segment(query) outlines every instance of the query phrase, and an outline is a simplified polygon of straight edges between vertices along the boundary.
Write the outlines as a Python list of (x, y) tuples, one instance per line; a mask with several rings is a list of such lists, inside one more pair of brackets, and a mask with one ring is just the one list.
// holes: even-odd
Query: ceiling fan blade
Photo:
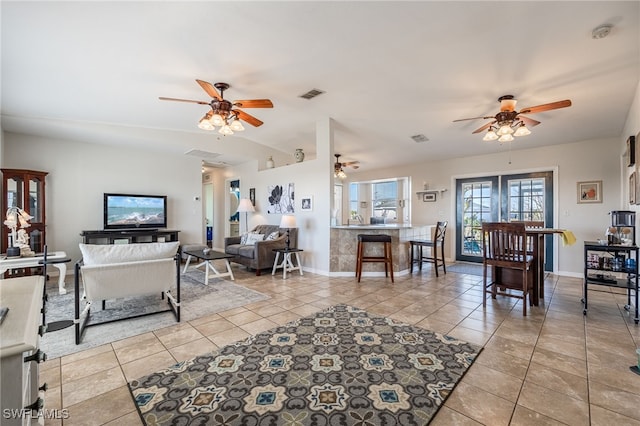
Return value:
[(214, 86), (207, 82), (202, 80), (196, 79), (196, 81), (205, 91), (210, 96), (215, 99), (219, 100), (223, 100), (223, 99)]
[(341, 164), (344, 166), (348, 166), (353, 167), (355, 165), (356, 167), (359, 163), (359, 161), (351, 161), (349, 162), (345, 162)]
[(166, 97), (159, 97), (160, 100), (175, 101), (193, 103), (195, 103), (203, 105), (211, 105), (207, 102), (203, 101), (191, 100), (174, 98)]
[(493, 121), (488, 123), (479, 128), (472, 132), (472, 134), (479, 133), (487, 129), (496, 122), (495, 120)]
[(564, 100), (555, 102), (522, 109), (518, 114), (526, 114), (537, 113), (555, 109), (563, 108), (571, 106), (572, 104), (570, 100)]
[(238, 100), (233, 102), (234, 106), (245, 108), (273, 108), (273, 105), (270, 99), (254, 99), (252, 100)]
[(240, 119), (256, 127), (260, 126), (264, 123), (263, 122), (256, 118), (238, 109), (234, 109), (236, 110), (232, 110), (232, 112), (236, 113), (239, 119)]
[(480, 119), (489, 119), (496, 118), (493, 116), (485, 116), (483, 117), (479, 117), (469, 118), (453, 120), (453, 122), (457, 122), (464, 121)]
[(539, 122), (541, 121), (534, 120), (524, 116), (520, 115), (518, 115), (517, 118), (518, 119), (522, 121), (526, 126), (531, 127), (535, 126), (541, 123)]

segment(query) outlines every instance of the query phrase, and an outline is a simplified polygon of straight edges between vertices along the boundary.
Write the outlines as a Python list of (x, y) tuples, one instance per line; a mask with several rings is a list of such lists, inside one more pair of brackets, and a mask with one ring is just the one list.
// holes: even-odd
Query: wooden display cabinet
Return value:
[[(29, 222), (31, 226), (27, 230), (31, 250), (37, 253), (43, 252), (46, 241), (45, 189), (45, 178), (49, 172), (34, 171), (30, 170), (2, 168), (2, 208), (1, 212), (3, 220), (7, 209), (11, 207), (19, 207), (34, 217)], [(1, 231), (0, 246), (1, 252), (5, 253), (10, 244), (11, 232), (7, 226), (1, 225)]]

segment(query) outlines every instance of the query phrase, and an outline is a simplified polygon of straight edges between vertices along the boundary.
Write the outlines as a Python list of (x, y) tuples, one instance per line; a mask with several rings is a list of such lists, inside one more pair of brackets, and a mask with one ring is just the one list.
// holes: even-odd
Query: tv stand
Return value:
[(88, 244), (117, 244), (138, 243), (161, 242), (171, 242), (178, 241), (178, 230), (154, 229), (143, 229), (137, 228), (135, 229), (94, 230), (83, 230), (80, 234), (83, 238), (83, 243)]

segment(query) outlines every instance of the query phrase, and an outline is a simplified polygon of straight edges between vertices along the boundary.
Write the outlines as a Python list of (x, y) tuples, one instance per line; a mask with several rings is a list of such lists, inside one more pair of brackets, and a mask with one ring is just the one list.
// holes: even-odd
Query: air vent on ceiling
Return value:
[(325, 93), (324, 91), (317, 89), (313, 89), (301, 95), (300, 96), (300, 97), (308, 100)]
[(185, 155), (190, 155), (198, 157), (198, 158), (210, 160), (214, 159), (220, 156), (222, 154), (218, 153), (211, 152), (195, 149), (193, 149), (186, 152), (185, 151)]
[(417, 134), (410, 137), (415, 141), (413, 142), (420, 143), (425, 142), (429, 140), (424, 134)]

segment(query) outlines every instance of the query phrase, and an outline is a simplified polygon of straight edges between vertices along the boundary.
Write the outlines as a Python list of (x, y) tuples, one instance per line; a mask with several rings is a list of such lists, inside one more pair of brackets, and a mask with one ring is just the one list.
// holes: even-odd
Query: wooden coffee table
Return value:
[[(213, 272), (212, 277), (219, 278), (230, 277), (232, 281), (234, 278), (230, 264), (228, 259), (232, 258), (235, 256), (224, 253), (211, 250), (205, 253), (202, 249), (199, 250), (186, 250), (182, 252), (188, 256), (183, 272), (186, 273), (192, 258), (202, 260), (202, 262), (194, 267), (195, 268), (205, 267), (205, 285), (209, 285), (209, 270)], [(221, 273), (214, 267), (212, 261), (216, 260), (224, 260), (228, 272)]]

